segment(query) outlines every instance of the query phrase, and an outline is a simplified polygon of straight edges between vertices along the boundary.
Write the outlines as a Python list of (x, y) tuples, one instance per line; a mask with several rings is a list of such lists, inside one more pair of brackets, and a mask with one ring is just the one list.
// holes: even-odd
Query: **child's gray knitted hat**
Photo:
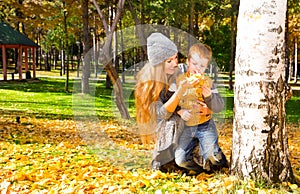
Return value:
[(177, 46), (168, 38), (162, 34), (160, 33), (152, 33), (147, 39), (147, 51), (149, 62), (150, 64), (154, 66), (162, 62), (171, 57), (177, 53), (178, 53)]

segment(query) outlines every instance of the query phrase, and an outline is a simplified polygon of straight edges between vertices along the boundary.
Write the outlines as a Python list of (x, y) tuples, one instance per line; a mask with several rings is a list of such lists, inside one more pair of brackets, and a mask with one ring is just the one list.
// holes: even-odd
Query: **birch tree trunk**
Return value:
[(254, 0), (250, 1), (246, 0), (241, 0), (240, 4), (237, 28), (237, 43), (235, 64), (236, 64), (234, 93), (235, 113), (233, 127), (233, 140), (230, 173), (243, 178), (263, 179), (272, 182), (293, 181), (293, 175), (289, 158), (285, 113), (286, 94), (285, 77), (285, 48), (284, 35), (287, 0)]

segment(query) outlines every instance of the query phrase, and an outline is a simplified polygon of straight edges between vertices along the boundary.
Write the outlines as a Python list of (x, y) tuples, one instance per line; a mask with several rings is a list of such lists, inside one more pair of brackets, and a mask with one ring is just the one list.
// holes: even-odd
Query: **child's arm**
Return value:
[(217, 89), (213, 86), (213, 88), (211, 89), (205, 86), (202, 87), (202, 92), (204, 100), (204, 101), (207, 105), (213, 112), (217, 113), (222, 111), (224, 107), (224, 103), (223, 99), (219, 93), (218, 93)]

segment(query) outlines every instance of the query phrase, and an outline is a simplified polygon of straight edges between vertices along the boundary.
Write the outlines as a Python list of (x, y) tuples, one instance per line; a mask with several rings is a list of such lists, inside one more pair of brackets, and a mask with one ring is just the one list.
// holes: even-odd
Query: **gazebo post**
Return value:
[(33, 48), (33, 54), (32, 52), (33, 56), (33, 79), (37, 78), (36, 77), (36, 48), (33, 47), (32, 50)]
[(2, 45), (2, 54), (3, 68), (3, 78), (5, 82), (7, 79), (7, 70), (6, 55), (6, 49), (5, 45)]
[(25, 72), (26, 74), (25, 79), (30, 79), (31, 77), (28, 64), (28, 48), (26, 47), (24, 48), (25, 62)]
[(20, 46), (18, 50), (19, 51), (18, 58), (19, 56), (18, 62), (18, 66), (19, 80), (22, 80), (22, 46)]
[(25, 62), (25, 72), (29, 71), (28, 70), (28, 48), (24, 48)]

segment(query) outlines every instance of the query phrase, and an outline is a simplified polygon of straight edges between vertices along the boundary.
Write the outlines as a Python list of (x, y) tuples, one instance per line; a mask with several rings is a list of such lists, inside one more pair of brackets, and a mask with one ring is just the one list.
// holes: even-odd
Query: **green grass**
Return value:
[[(33, 116), (39, 118), (64, 119), (71, 119), (75, 116), (96, 116), (102, 120), (113, 119), (118, 117), (118, 110), (113, 102), (112, 96), (113, 90), (105, 88), (105, 81), (95, 81), (90, 83), (91, 95), (83, 97), (79, 92), (80, 90), (80, 85), (79, 81), (70, 80), (69, 85), (69, 93), (64, 92), (65, 88), (65, 79), (45, 78), (40, 78), (37, 80), (27, 82), (25, 81), (3, 82), (0, 83), (0, 110), (2, 114), (7, 114), (23, 116)], [(216, 115), (217, 119), (232, 119), (233, 113), (234, 96), (232, 91), (222, 88), (220, 92), (225, 101), (226, 105), (225, 109), (220, 113)], [(295, 123), (299, 122), (300, 114), (300, 109), (298, 108), (300, 104), (300, 97), (294, 96), (286, 103), (287, 122), (291, 123)], [(134, 107), (133, 90), (134, 84), (129, 82), (123, 85), (125, 101), (131, 117), (134, 117)]]
[[(300, 104), (300, 96), (292, 96), (292, 98), (286, 102), (286, 119), (288, 123), (296, 123), (300, 122), (300, 108), (299, 110)], [(233, 118), (234, 97), (234, 92), (227, 89), (223, 88), (219, 91), (225, 102), (225, 107), (224, 109), (219, 115), (225, 118), (225, 119), (229, 119), (229, 120)]]
[[(112, 97), (113, 89), (105, 89), (105, 81), (95, 81), (90, 83), (91, 95), (86, 95), (82, 96), (80, 92), (80, 82), (75, 80), (70, 80), (69, 85), (69, 92), (65, 93), (65, 80), (57, 78), (39, 78), (38, 80), (30, 81), (20, 81), (0, 82), (0, 111), (2, 115), (13, 115), (22, 117), (27, 116), (39, 118), (60, 119), (71, 119), (75, 116), (82, 117), (91, 117), (96, 116), (102, 120), (110, 120), (116, 118), (118, 115)], [(134, 113), (132, 89), (133, 88), (132, 84), (125, 84), (124, 89), (129, 96), (127, 96), (128, 108), (132, 117), (133, 117)]]
[(58, 119), (62, 119), (69, 118), (73, 117), (72, 104), (72, 93), (65, 93), (64, 90), (65, 84), (64, 80), (60, 79), (46, 79), (42, 78), (42, 79), (29, 82), (19, 82), (19, 81), (4, 83), (0, 83), (0, 103), (1, 111), (6, 114), (15, 114), (21, 116), (34, 116), (38, 118), (41, 117)]
[(300, 96), (292, 96), (292, 98), (288, 101), (287, 101), (286, 105), (287, 121), (287, 122), (294, 123), (299, 123), (300, 125), (299, 121), (300, 123)]

